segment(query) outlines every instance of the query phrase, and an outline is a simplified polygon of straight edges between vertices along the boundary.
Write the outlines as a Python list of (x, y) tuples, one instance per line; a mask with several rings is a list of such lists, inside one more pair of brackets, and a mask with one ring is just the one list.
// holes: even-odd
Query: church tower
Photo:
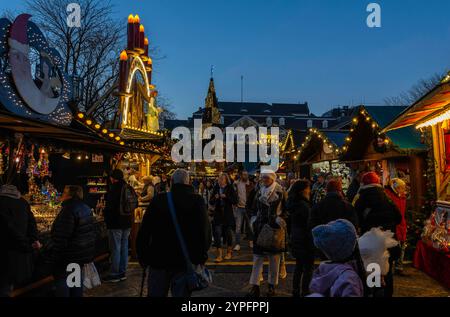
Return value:
[(205, 101), (205, 109), (202, 118), (203, 127), (206, 128), (212, 126), (221, 126), (221, 115), (218, 106), (218, 100), (216, 94), (214, 83), (214, 79), (211, 77), (210, 81), (207, 95)]

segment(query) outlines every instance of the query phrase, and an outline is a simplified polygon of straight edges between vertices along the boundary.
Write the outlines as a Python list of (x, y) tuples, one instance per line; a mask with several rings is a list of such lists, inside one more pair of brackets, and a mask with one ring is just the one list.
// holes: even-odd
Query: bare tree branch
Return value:
[[(73, 0), (27, 0), (28, 11), (33, 15), (34, 22), (38, 24), (52, 46), (58, 49), (63, 58), (65, 71), (71, 75), (77, 75), (83, 83), (82, 98), (78, 108), (84, 112), (99, 101), (98, 109), (93, 112), (94, 117), (100, 121), (109, 121), (117, 109), (118, 101), (113, 95), (102, 98), (118, 80), (118, 57), (121, 50), (125, 48), (126, 42), (126, 17), (122, 20), (113, 19), (114, 7), (109, 0), (76, 0), (81, 8), (81, 27), (68, 27), (66, 6)], [(160, 53), (158, 48), (153, 47), (150, 51), (153, 60), (164, 58)]]
[(446, 73), (445, 71), (441, 73), (437, 73), (426, 79), (421, 79), (407, 91), (402, 92), (397, 96), (389, 97), (384, 99), (385, 105), (398, 106), (409, 106), (414, 103), (438, 84)]

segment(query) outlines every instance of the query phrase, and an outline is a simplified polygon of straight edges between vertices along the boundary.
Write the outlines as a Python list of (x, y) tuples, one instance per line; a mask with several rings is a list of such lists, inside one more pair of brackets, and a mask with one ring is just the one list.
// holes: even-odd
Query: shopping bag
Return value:
[(89, 263), (84, 265), (83, 270), (83, 284), (86, 289), (91, 289), (101, 285), (101, 280), (100, 278), (97, 270), (94, 263)]

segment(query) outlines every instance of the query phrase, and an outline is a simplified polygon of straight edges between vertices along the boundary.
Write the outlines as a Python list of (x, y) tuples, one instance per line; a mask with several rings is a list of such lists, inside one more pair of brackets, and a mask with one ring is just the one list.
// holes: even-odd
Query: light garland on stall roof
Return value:
[[(301, 145), (300, 149), (296, 152), (299, 154), (308, 146), (310, 142), (313, 138), (315, 136), (322, 140), (323, 144), (324, 145), (329, 147), (334, 153), (339, 154), (341, 151), (338, 146), (337, 146), (331, 141), (328, 138), (324, 133), (319, 130), (315, 128), (310, 128), (309, 133), (305, 138), (305, 142), (301, 144)], [(294, 156), (297, 157), (299, 156)]]
[(84, 113), (80, 112), (76, 115), (76, 120), (96, 132), (100, 135), (107, 135), (112, 140), (110, 141), (115, 141), (122, 146), (124, 146), (125, 142), (121, 140), (120, 136), (116, 136), (113, 132), (110, 131), (105, 127), (98, 123), (92, 118), (88, 118)]
[(448, 110), (447, 110), (443, 113), (442, 114), (437, 116), (422, 123), (417, 125), (416, 128), (417, 129), (421, 129), (427, 127), (433, 126), (437, 124), (450, 119), (450, 109)]
[[(127, 146), (135, 148), (142, 150), (148, 150), (153, 151), (160, 154), (162, 153), (161, 149), (155, 145), (147, 143), (148, 144), (140, 144), (136, 142), (126, 143), (122, 139), (119, 135), (116, 135), (111, 131), (97, 122), (92, 118), (88, 118), (84, 113), (80, 112), (76, 116), (76, 120), (91, 129), (95, 131), (96, 133), (104, 138), (108, 136), (112, 142), (116, 141), (119, 145), (123, 146)], [(157, 135), (163, 137), (165, 134), (162, 132), (153, 132)]]
[(125, 129), (133, 130), (135, 131), (142, 132), (150, 134), (159, 136), (163, 136), (163, 133), (155, 131), (151, 131), (146, 129), (141, 128), (137, 128), (130, 126), (124, 126)]
[[(364, 119), (361, 121), (363, 121), (367, 122), (374, 132), (375, 136), (376, 135), (381, 137), (380, 128), (378, 124), (369, 114), (366, 109), (362, 108), (359, 112), (351, 121), (351, 126), (349, 135), (345, 139), (345, 143), (342, 147), (342, 152), (346, 152), (349, 148), (349, 146), (352, 140), (352, 135), (356, 130), (357, 132), (357, 127), (360, 121), (360, 119)], [(387, 137), (384, 138), (384, 143), (387, 145), (391, 143), (391, 140)], [(362, 118), (358, 117), (362, 116)]]

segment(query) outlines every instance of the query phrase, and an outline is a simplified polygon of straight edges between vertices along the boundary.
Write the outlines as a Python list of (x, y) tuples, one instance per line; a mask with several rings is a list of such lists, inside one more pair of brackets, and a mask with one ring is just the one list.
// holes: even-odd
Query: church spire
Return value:
[(205, 126), (216, 126), (220, 125), (221, 121), (221, 115), (218, 106), (218, 99), (216, 95), (214, 80), (211, 76), (207, 95), (205, 99), (205, 109), (203, 115), (202, 121)]
[(214, 80), (211, 76), (207, 95), (205, 101), (205, 108), (218, 108), (218, 102), (215, 89)]

